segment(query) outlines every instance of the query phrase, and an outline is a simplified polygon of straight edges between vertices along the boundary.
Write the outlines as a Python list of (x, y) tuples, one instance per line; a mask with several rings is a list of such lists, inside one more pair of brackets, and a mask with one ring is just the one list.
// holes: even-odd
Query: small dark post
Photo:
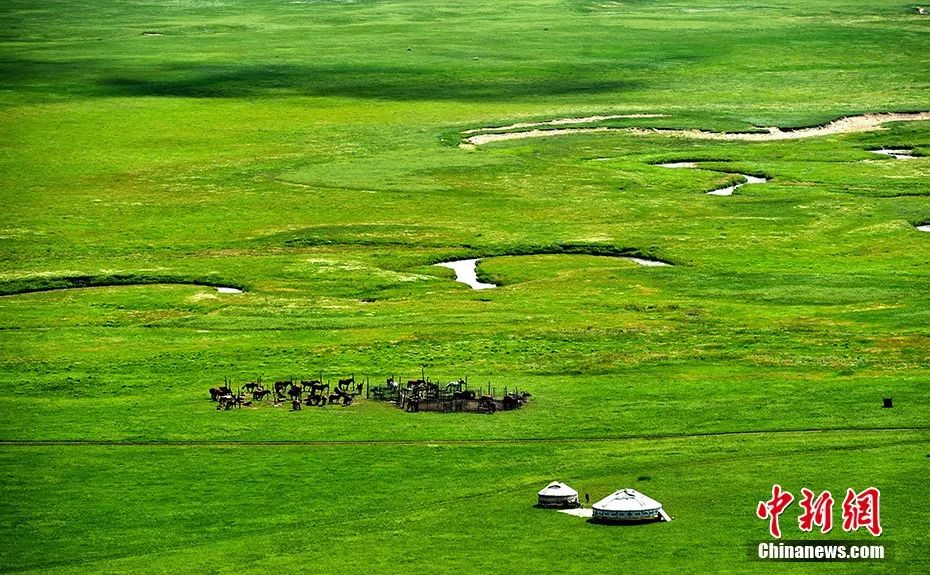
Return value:
[(589, 493), (585, 493), (585, 500), (586, 504), (590, 502), (590, 498)]
[(883, 408), (892, 408), (893, 406), (892, 398), (890, 397), (886, 397), (884, 398), (883, 399)]

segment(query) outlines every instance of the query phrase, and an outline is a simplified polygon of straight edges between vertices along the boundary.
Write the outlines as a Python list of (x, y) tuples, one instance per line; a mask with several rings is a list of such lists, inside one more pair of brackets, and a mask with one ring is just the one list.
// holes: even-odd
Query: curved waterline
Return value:
[(190, 286), (213, 289), (222, 294), (241, 294), (245, 292), (245, 288), (224, 284), (180, 278), (168, 278), (121, 276), (109, 276), (100, 278), (91, 276), (75, 276), (62, 278), (33, 278), (0, 282), (0, 296), (11, 296), (35, 293), (42, 293), (88, 289), (97, 289), (115, 287), (131, 287), (160, 285), (173, 286)]
[[(454, 260), (433, 264), (434, 266), (452, 269), (456, 274), (455, 281), (468, 285), (471, 289), (478, 290), (497, 288), (498, 284), (487, 283), (479, 281), (477, 277), (477, 263), (485, 258), (471, 258), (467, 259)], [(634, 256), (575, 252), (532, 252), (534, 253), (504, 254), (490, 257), (509, 257), (536, 255), (591, 255), (597, 257), (609, 257), (626, 260), (647, 267), (668, 267), (674, 264), (660, 260)]]
[(913, 149), (880, 148), (882, 149), (868, 150), (873, 153), (883, 155), (896, 159), (902, 160), (911, 159), (915, 159), (917, 156), (913, 154)]
[(477, 278), (477, 264), (480, 258), (472, 258), (474, 259), (456, 260), (434, 264), (434, 265), (451, 269), (456, 273), (455, 281), (465, 284), (475, 290), (489, 289), (499, 287), (495, 284), (480, 282)]
[(766, 183), (768, 180), (762, 177), (758, 177), (746, 174), (735, 174), (745, 179), (746, 181), (722, 188), (706, 192), (707, 195), (724, 196), (731, 196), (735, 190), (746, 185)]
[(568, 118), (562, 118), (545, 121), (516, 123), (508, 125), (496, 127), (477, 128), (464, 131), (463, 134), (474, 134), (505, 131), (527, 128), (562, 125), (581, 124), (617, 119), (661, 118), (662, 117), (668, 117), (665, 114), (634, 113), (630, 114), (598, 115), (584, 117)]
[(613, 131), (637, 135), (660, 135), (693, 139), (758, 142), (811, 138), (830, 135), (873, 131), (880, 129), (882, 125), (889, 122), (908, 121), (930, 121), (930, 111), (927, 112), (867, 114), (840, 118), (822, 125), (796, 129), (784, 129), (777, 127), (762, 127), (756, 132), (719, 132), (691, 129), (587, 127), (583, 128), (537, 129), (526, 131), (499, 133), (487, 133), (496, 128), (488, 128), (463, 140), (459, 147), (468, 148), (494, 142), (518, 139)]
[[(745, 181), (721, 188), (706, 192), (707, 195), (724, 196), (729, 196), (733, 194), (736, 189), (746, 185), (766, 183), (768, 179), (764, 177), (760, 177), (747, 174), (735, 173), (735, 175), (742, 177)], [(660, 164), (657, 166), (674, 169), (688, 169), (699, 168), (698, 161), (679, 161)]]

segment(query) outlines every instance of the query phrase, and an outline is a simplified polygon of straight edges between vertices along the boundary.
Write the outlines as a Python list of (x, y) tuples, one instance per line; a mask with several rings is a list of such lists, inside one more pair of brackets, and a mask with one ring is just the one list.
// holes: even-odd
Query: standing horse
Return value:
[(274, 391), (276, 395), (283, 395), (285, 389), (292, 385), (292, 381), (277, 381), (274, 385)]

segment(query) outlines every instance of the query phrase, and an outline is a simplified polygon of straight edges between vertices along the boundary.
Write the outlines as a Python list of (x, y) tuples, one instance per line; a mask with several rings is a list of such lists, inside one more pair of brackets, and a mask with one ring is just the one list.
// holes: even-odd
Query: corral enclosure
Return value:
[[(833, 566), (850, 572), (926, 572), (930, 422), (930, 120), (930, 17), (904, 2), (690, 2), (273, 0), (7, 1), (0, 6), (0, 268), (0, 570), (12, 573), (518, 573), (723, 571), (767, 574), (773, 567), (747, 558), (747, 544), (769, 537), (755, 510), (777, 482), (791, 492), (881, 488), (883, 541), (893, 545), (889, 562)], [(528, 407), (492, 417), (402, 409), (361, 396), (350, 406), (216, 411), (204, 391), (222, 380), (313, 373), (323, 364), (334, 373), (467, 373), (476, 381), (513, 382), (534, 394)], [(675, 515), (673, 522), (610, 529), (534, 508), (537, 490), (555, 476), (602, 495), (624, 486), (652, 496)], [(474, 290), (438, 263), (477, 260)], [(890, 112), (908, 116), (859, 131), (826, 130)], [(796, 502), (781, 520), (786, 539), (816, 538), (797, 529)], [(821, 570), (817, 564), (778, 565), (793, 573)], [(836, 529), (825, 538), (872, 539)], [(475, 135), (517, 134), (470, 143)]]

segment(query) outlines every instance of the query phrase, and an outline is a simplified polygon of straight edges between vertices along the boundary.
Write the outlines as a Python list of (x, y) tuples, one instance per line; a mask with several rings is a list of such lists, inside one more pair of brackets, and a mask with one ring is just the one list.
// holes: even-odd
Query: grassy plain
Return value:
[[(930, 110), (930, 19), (903, 2), (671, 2), (503, 1), (116, 1), (103, 3), (7, 0), (0, 12), (0, 295), (0, 573), (520, 572), (771, 572), (773, 566), (748, 560), (748, 544), (768, 537), (753, 509), (777, 481), (791, 491), (879, 487), (889, 562), (865, 564), (781, 564), (785, 572), (924, 572), (929, 569), (930, 461), (930, 235), (914, 229), (930, 219), (930, 124), (901, 123), (878, 132), (769, 143), (713, 142), (617, 132), (505, 142), (467, 150), (456, 147), (464, 130), (519, 121), (613, 113), (662, 113), (668, 117), (612, 122), (621, 125), (729, 130), (813, 125), (855, 113)], [(406, 413), (375, 402), (293, 413), (271, 408), (217, 413), (205, 393), (227, 376), (240, 382), (255, 378), (418, 375), (423, 364), (433, 377), (519, 386), (535, 393), (528, 409), (490, 417)], [(555, 477), (597, 497), (630, 485), (665, 503), (675, 522), (610, 530), (532, 507), (536, 489)], [(432, 263), (463, 256), (484, 257), (478, 272), (502, 287), (474, 293)], [(734, 181), (737, 171), (772, 178), (724, 198), (703, 193)], [(675, 264), (659, 269), (579, 251), (640, 254)], [(867, 151), (884, 146), (913, 148), (922, 158), (897, 162)], [(152, 284), (24, 293), (51, 287), (115, 282)], [(703, 159), (702, 170), (668, 170), (654, 163)], [(245, 294), (223, 294), (190, 283), (243, 286)], [(782, 521), (788, 538), (812, 538), (799, 532), (792, 511)], [(895, 409), (880, 409), (883, 396), (894, 396)], [(835, 529), (829, 538), (861, 538)]]

